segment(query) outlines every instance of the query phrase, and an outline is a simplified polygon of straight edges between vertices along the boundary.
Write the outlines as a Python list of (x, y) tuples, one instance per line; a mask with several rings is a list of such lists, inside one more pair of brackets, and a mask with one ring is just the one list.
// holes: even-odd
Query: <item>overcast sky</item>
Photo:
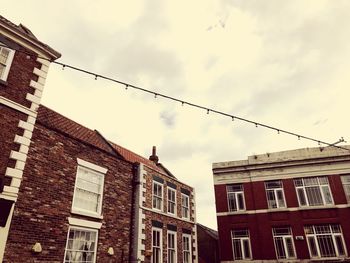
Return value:
[[(23, 23), (41, 40), (62, 54), (60, 61), (187, 101), (333, 143), (343, 136), (345, 140), (350, 140), (350, 123), (345, 113), (349, 112), (350, 78), (350, 1), (297, 0), (289, 1), (272, 0), (264, 1), (221, 1), (217, 0), (183, 1), (152, 0), (148, 1), (87, 1), (13, 1), (1, 3), (2, 15), (16, 24)], [(180, 180), (194, 187), (196, 191), (197, 213), (198, 222), (216, 229), (216, 221), (212, 169), (213, 162), (247, 159), (248, 155), (307, 147), (316, 147), (317, 143), (309, 142), (244, 123), (186, 106), (132, 90), (67, 69), (63, 71), (58, 65), (51, 65), (42, 103), (64, 115), (90, 128), (99, 130), (104, 136), (118, 144), (148, 158), (153, 145), (157, 146), (159, 160)]]

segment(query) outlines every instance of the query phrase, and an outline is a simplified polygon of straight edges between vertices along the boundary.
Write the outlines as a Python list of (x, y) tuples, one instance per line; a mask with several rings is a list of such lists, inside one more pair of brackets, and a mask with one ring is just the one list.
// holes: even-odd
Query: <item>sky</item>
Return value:
[[(222, 0), (180, 1), (156, 0), (149, 1), (79, 0), (73, 1), (13, 0), (2, 3), (2, 16), (17, 24), (23, 23), (41, 40), (62, 54), (58, 61), (79, 67), (160, 93), (255, 121), (331, 143), (338, 141), (340, 137), (350, 141), (350, 125), (345, 113), (349, 112), (350, 84), (350, 1), (302, 0), (246, 0), (230, 1)], [(212, 228), (217, 229), (212, 168), (212, 163), (247, 159), (250, 155), (309, 147), (318, 147), (316, 143), (262, 128), (202, 110), (130, 89), (126, 90), (124, 86), (51, 65), (42, 100), (43, 104), (89, 128), (98, 130), (108, 139), (147, 158), (151, 155), (152, 146), (156, 146), (160, 161), (180, 180), (194, 187), (196, 192), (197, 222)]]

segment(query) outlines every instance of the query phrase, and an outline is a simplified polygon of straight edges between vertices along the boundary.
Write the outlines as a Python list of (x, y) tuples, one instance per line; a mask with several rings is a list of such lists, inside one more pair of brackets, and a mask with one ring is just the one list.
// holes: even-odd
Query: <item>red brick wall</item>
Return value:
[(9, 73), (7, 80), (7, 85), (1, 84), (0, 92), (0, 96), (5, 97), (15, 102), (30, 108), (31, 102), (25, 99), (28, 92), (29, 93), (34, 94), (34, 89), (29, 86), (31, 80), (36, 81), (38, 77), (33, 74), (34, 67), (41, 68), (41, 63), (36, 61), (36, 55), (32, 55), (30, 56), (24, 53), (20, 52), (15, 52), (11, 67)]
[[(221, 260), (232, 260), (233, 256), (231, 234), (232, 229), (248, 228), (250, 232), (250, 236), (253, 258), (262, 260), (275, 259), (276, 257), (272, 234), (272, 228), (279, 226), (290, 226), (293, 232), (293, 236), (304, 236), (304, 225), (311, 224), (326, 224), (335, 223), (341, 225), (343, 234), (348, 252), (350, 252), (350, 223), (349, 225), (350, 212), (350, 208), (330, 208), (328, 209), (313, 209), (293, 211), (263, 213), (220, 216), (217, 217)], [(252, 183), (244, 183), (246, 207), (252, 211), (255, 202), (257, 209), (267, 209), (267, 204), (264, 182), (254, 182)], [(328, 176), (333, 198), (336, 204), (346, 204), (346, 199), (339, 174)], [(298, 203), (293, 181), (293, 179), (284, 179), (283, 182), (284, 191), (288, 207), (298, 207)], [(215, 185), (215, 190), (216, 204), (218, 212), (227, 212), (229, 209), (223, 210), (222, 208), (227, 206), (226, 185)], [(309, 254), (306, 240), (294, 240), (298, 259), (309, 259)], [(254, 199), (252, 198), (254, 192)]]
[[(132, 191), (132, 165), (116, 158), (91, 146), (76, 141), (59, 133), (48, 129), (40, 125), (36, 125), (34, 132), (21, 187), (16, 205), (5, 252), (5, 262), (63, 262), (68, 226), (68, 216), (93, 221), (103, 222), (99, 234), (97, 256), (97, 262), (106, 262), (120, 260), (122, 253), (127, 260), (129, 251), (129, 237)], [(77, 157), (108, 169), (105, 179), (102, 211), (103, 219), (99, 220), (87, 217), (70, 214), (73, 196), (77, 165)], [(38, 254), (33, 254), (30, 249), (36, 242), (41, 242), (43, 251)], [(106, 254), (109, 246), (114, 247), (115, 255), (111, 257)]]
[(27, 116), (7, 107), (0, 104), (0, 147), (1, 151), (0, 158), (0, 179), (4, 176), (7, 166), (15, 164), (10, 162), (9, 158), (11, 150), (18, 150), (19, 145), (14, 143), (14, 139), (16, 134), (21, 135), (23, 134), (23, 130), (18, 127), (19, 120), (25, 120)]

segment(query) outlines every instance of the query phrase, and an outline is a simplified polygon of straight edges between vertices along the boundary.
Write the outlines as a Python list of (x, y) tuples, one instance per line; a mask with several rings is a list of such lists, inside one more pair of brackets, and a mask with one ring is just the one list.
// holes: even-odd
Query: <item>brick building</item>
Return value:
[(219, 254), (218, 232), (205, 226), (198, 223), (197, 224), (197, 232), (198, 254), (198, 263), (220, 263)]
[(0, 145), (0, 261), (11, 262), (135, 262), (196, 262), (196, 238), (194, 192), (192, 188), (178, 181), (163, 165), (159, 163), (154, 149), (151, 161), (105, 139), (98, 131), (89, 129), (40, 104), (41, 98), (50, 61), (60, 58), (60, 54), (38, 40), (29, 29), (22, 25), (17, 26), (0, 16), (0, 126), (1, 138)]
[(220, 249), (221, 262), (231, 262), (238, 260), (261, 262), (273, 262), (286, 261), (290, 262), (331, 261), (349, 261), (350, 245), (350, 151), (330, 147), (325, 148), (310, 148), (249, 156), (247, 160), (213, 163), (213, 170)]
[(135, 246), (133, 252), (133, 260), (137, 259), (141, 262), (148, 262), (157, 263), (166, 262), (170, 263), (185, 262), (198, 262), (197, 249), (197, 243), (195, 217), (195, 194), (193, 188), (179, 181), (164, 165), (159, 162), (155, 147), (153, 147), (151, 156), (147, 159), (140, 156), (118, 145), (112, 143), (117, 151), (129, 161), (139, 164), (135, 180), (136, 189), (134, 217), (135, 223), (135, 234), (132, 242)]

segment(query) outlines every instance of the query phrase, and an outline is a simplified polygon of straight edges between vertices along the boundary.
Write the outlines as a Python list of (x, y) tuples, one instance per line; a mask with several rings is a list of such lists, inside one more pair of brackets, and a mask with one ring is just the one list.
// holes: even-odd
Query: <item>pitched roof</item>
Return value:
[(106, 140), (98, 131), (90, 129), (68, 118), (45, 106), (40, 105), (38, 112), (37, 122), (45, 126), (50, 128), (61, 132), (73, 138), (84, 142), (115, 155), (116, 151), (120, 157), (130, 162), (134, 163), (136, 162), (141, 163), (162, 173), (166, 173), (170, 177), (177, 179), (167, 168), (160, 163), (156, 163), (121, 146), (113, 142)]
[(52, 48), (48, 45), (38, 40), (34, 34), (27, 27), (22, 24), (17, 25), (8, 20), (2, 16), (0, 14), (0, 24), (1, 24), (10, 28), (16, 33), (22, 37), (22, 38), (27, 39), (32, 42), (34, 43), (47, 53), (49, 53), (49, 55), (55, 59), (61, 57), (61, 54)]
[(50, 128), (57, 130), (66, 134), (74, 138), (87, 143), (110, 153), (114, 153), (111, 149), (97, 132), (90, 129), (77, 123), (70, 119), (42, 105), (40, 105), (38, 112), (37, 122), (38, 122)]

